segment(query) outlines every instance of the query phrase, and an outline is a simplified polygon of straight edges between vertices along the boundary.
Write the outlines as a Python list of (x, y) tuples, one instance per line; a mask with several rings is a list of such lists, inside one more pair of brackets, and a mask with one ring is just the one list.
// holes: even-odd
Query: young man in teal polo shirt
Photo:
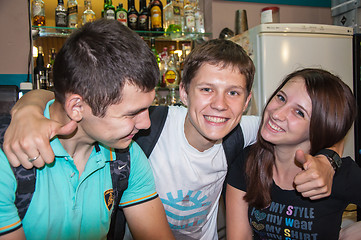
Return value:
[(124, 191), (119, 205), (123, 208), (130, 230), (135, 238), (146, 239), (173, 239), (162, 204), (156, 192), (152, 172), (146, 157), (138, 145), (131, 138), (141, 129), (150, 127), (148, 108), (152, 102), (155, 94), (154, 90), (159, 74), (156, 61), (149, 48), (136, 34), (116, 21), (101, 20), (86, 25), (70, 36), (58, 54), (54, 64), (55, 100), (49, 101), (43, 115), (64, 124), (73, 121), (77, 122), (77, 128), (71, 135), (53, 137), (50, 143), (56, 157), (54, 162), (36, 170), (36, 183), (34, 193), (24, 218), (21, 220), (14, 202), (17, 183), (4, 152), (0, 151), (0, 239), (105, 239), (108, 233), (113, 206), (111, 193), (113, 188), (109, 164), (116, 156), (113, 148), (123, 149), (129, 146), (130, 158), (130, 173), (128, 181), (128, 188)]

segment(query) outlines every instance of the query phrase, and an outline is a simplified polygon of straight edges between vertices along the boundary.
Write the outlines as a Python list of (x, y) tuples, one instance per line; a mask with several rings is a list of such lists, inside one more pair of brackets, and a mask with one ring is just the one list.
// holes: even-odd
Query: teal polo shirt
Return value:
[[(0, 235), (16, 230), (22, 225), (27, 239), (105, 239), (109, 228), (112, 209), (108, 209), (106, 193), (112, 189), (112, 183), (109, 165), (110, 160), (115, 158), (115, 153), (109, 148), (101, 146), (98, 152), (94, 148), (86, 164), (84, 171), (80, 176), (72, 158), (64, 149), (57, 137), (51, 141), (51, 146), (55, 154), (55, 161), (36, 171), (37, 176), (34, 194), (26, 214), (21, 223), (14, 202), (17, 183), (6, 157), (0, 150)], [(120, 206), (125, 207), (153, 199), (157, 196), (154, 180), (150, 166), (146, 157), (139, 146), (133, 141), (130, 147), (131, 169), (128, 186), (121, 199)], [(49, 101), (43, 115), (49, 118), (49, 107), (53, 101)]]

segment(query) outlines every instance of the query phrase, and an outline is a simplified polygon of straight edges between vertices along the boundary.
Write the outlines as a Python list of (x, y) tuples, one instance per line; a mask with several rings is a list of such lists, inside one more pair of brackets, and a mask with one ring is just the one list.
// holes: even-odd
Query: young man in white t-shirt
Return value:
[[(184, 74), (179, 88), (180, 98), (187, 107), (170, 107), (164, 127), (154, 148), (149, 157), (150, 163), (154, 174), (157, 191), (165, 208), (169, 224), (174, 234), (177, 239), (202, 239), (206, 240), (217, 239), (217, 216), (218, 204), (227, 170), (227, 162), (221, 140), (234, 129), (241, 121), (241, 117), (251, 98), (251, 90), (255, 68), (252, 61), (240, 46), (228, 40), (211, 40), (203, 45), (193, 50), (187, 58), (184, 67)], [(29, 166), (28, 157), (40, 152), (41, 157), (32, 163), (39, 168), (46, 162), (52, 162), (52, 150), (46, 148), (48, 139), (68, 126), (63, 127), (54, 122), (45, 127), (39, 128), (35, 121), (44, 121), (38, 113), (45, 101), (28, 97), (28, 105), (40, 105), (26, 108), (17, 105), (14, 118), (17, 123), (16, 128), (12, 125), (6, 136), (6, 150), (11, 164)], [(298, 176), (295, 180), (298, 189), (305, 197), (319, 198), (330, 194), (333, 170), (325, 157), (319, 157), (323, 160), (317, 161), (308, 155), (307, 165), (309, 169)], [(241, 124), (244, 137), (245, 146), (237, 146), (241, 149), (254, 141), (258, 127), (258, 117), (248, 117), (243, 119)], [(32, 124), (37, 131), (27, 130), (28, 134), (18, 134), (17, 130), (26, 124)], [(26, 116), (27, 121), (21, 120), (21, 116)], [(42, 146), (42, 151), (38, 151), (38, 146)], [(35, 139), (31, 143), (28, 139)], [(22, 145), (26, 141), (26, 147)]]

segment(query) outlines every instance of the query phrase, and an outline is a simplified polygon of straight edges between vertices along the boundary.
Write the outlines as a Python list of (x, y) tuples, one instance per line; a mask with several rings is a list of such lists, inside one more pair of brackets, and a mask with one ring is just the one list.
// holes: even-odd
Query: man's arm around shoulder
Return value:
[(124, 209), (124, 213), (127, 220), (128, 225), (134, 239), (160, 240), (164, 239), (165, 240), (175, 239), (172, 233), (166, 218), (166, 215), (164, 210), (163, 205), (159, 197), (146, 202), (125, 208)]

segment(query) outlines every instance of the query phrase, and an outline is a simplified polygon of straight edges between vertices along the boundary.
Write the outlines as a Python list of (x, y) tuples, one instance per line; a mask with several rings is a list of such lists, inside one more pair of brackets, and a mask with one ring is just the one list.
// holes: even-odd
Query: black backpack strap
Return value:
[(228, 168), (232, 165), (236, 158), (242, 154), (243, 153), (244, 143), (244, 139), (242, 130), (239, 124), (227, 135), (227, 136), (223, 138), (223, 146), (227, 160)]
[(10, 114), (1, 114), (0, 112), (0, 143), (1, 149), (3, 144), (5, 132), (9, 125), (11, 120), (11, 118)]
[(111, 217), (111, 221), (109, 231), (106, 239), (123, 239), (125, 232), (125, 225), (126, 221), (123, 210), (119, 206), (120, 201), (122, 196), (124, 192), (128, 186), (128, 181), (130, 173), (130, 157), (129, 148), (123, 150), (117, 149), (115, 150), (116, 158), (115, 160), (110, 162), (110, 170), (112, 179), (113, 189), (113, 200), (114, 198), (113, 205), (114, 205)]
[(17, 188), (16, 193), (15, 204), (18, 210), (18, 212), (20, 219), (23, 219), (26, 213), (29, 206), (35, 190), (36, 176), (36, 168), (28, 169), (26, 169), (22, 166), (20, 166), (16, 168), (12, 167), (15, 177), (17, 181)]
[(149, 157), (157, 142), (162, 131), (167, 117), (169, 107), (165, 106), (151, 106), (149, 109), (150, 119), (151, 123), (151, 127), (145, 130), (141, 130), (135, 135), (133, 139), (135, 140), (142, 149), (146, 156)]
[[(17, 189), (15, 195), (15, 204), (18, 210), (18, 213), (21, 220), (23, 219), (26, 213), (31, 201), (33, 194), (35, 190), (36, 178), (36, 168), (27, 169), (22, 166), (17, 167), (11, 167), (17, 182)], [(5, 132), (7, 128), (10, 123), (11, 118), (10, 114), (0, 114), (0, 146), (2, 150), (2, 148), (4, 137)]]
[[(227, 162), (227, 169), (229, 170), (231, 165), (233, 164), (238, 157), (243, 157), (244, 151), (244, 138), (242, 130), (239, 124), (237, 124), (237, 125), (227, 136), (223, 138), (223, 147), (224, 149)], [(224, 198), (223, 198), (225, 201), (225, 191), (227, 183), (225, 179), (223, 186), (223, 189), (222, 194)], [(228, 176), (228, 171), (227, 174)]]

